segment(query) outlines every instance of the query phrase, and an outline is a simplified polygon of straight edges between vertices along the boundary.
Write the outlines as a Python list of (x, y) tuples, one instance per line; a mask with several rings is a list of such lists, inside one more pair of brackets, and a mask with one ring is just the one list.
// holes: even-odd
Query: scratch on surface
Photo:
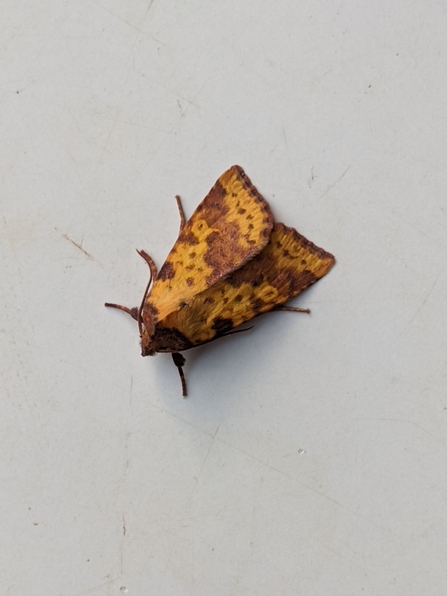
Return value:
[[(220, 425), (219, 425), (214, 436), (213, 435), (208, 449), (201, 466), (197, 476), (195, 479), (195, 482), (193, 487), (188, 497), (188, 504), (190, 504), (191, 503), (195, 493), (197, 487), (199, 483), (199, 480), (204, 468), (212, 448), (216, 439), (215, 438), (218, 431)], [(203, 433), (206, 434), (210, 434), (208, 433)]]
[(194, 103), (194, 99), (189, 99), (189, 98), (174, 90), (164, 85), (157, 81), (155, 81), (151, 79), (145, 75), (142, 76), (146, 76), (154, 85), (157, 85), (169, 93), (183, 100), (189, 104), (192, 105), (198, 109), (199, 109), (199, 105), (196, 103)]
[(308, 182), (309, 188), (311, 188), (315, 179), (314, 170), (314, 166), (312, 166), (311, 169), (311, 174), (309, 180), (308, 178)]
[(398, 336), (398, 338), (402, 336), (403, 334), (411, 325), (428, 300), (432, 293), (436, 285), (438, 280), (436, 279), (433, 284), (427, 295), (411, 319), (402, 331)]
[(146, 12), (145, 19), (147, 15), (152, 7), (153, 3), (154, 5), (155, 0), (150, 0), (148, 4), (148, 6)]
[[(151, 35), (146, 31), (140, 28), (136, 25), (127, 20), (105, 6), (97, 0), (93, 0), (94, 5), (95, 4), (116, 18), (130, 27), (134, 29), (139, 33), (154, 41), (158, 44), (162, 45), (167, 48), (167, 45), (155, 37)], [(143, 20), (145, 20), (155, 0), (151, 0), (147, 9), (146, 14)]]
[[(124, 97), (125, 90), (127, 89), (126, 80), (129, 72), (132, 68), (132, 58), (133, 54), (141, 35), (146, 33), (142, 30), (136, 27), (137, 30), (134, 41), (128, 53), (127, 64), (124, 70), (123, 79), (119, 100), (117, 103), (116, 113), (114, 118), (100, 155), (98, 164), (101, 162), (106, 152), (113, 133), (117, 125), (123, 108), (126, 101)], [(147, 7), (146, 13), (143, 19), (143, 24), (146, 20), (150, 10), (155, 0), (149, 0), (148, 9)], [(100, 3), (99, 5), (104, 8)], [(126, 20), (125, 22), (130, 25)], [(118, 16), (113, 13), (114, 16)], [(121, 17), (116, 17), (121, 19)]]
[(171, 544), (170, 548), (163, 573), (163, 575), (158, 593), (159, 595), (162, 591), (163, 585), (165, 581), (172, 556), (174, 548), (173, 544), (172, 546)]
[(215, 439), (218, 441), (254, 460), (266, 467), (291, 480), (303, 487), (318, 495), (324, 499), (342, 508), (356, 517), (364, 520), (375, 527), (378, 527), (390, 534), (394, 536), (397, 535), (388, 526), (378, 523), (376, 518), (372, 518), (361, 514), (358, 510), (348, 506), (336, 500), (324, 493), (303, 482), (294, 476), (283, 471), (275, 467), (245, 451), (221, 439)]
[(383, 421), (403, 422), (406, 423), (411, 424), (419, 428), (428, 435), (433, 438), (433, 435), (427, 431), (427, 430), (417, 423), (411, 420), (403, 419), (385, 418), (381, 418), (378, 420)]
[(77, 592), (74, 596), (82, 596), (88, 594), (106, 586), (107, 586), (115, 582), (117, 580), (114, 578), (110, 579), (107, 579), (107, 580), (88, 589), (81, 592)]
[[(214, 438), (213, 434), (207, 431), (205, 431), (201, 428), (199, 426), (195, 425), (179, 416), (168, 411), (164, 408), (154, 404), (147, 404), (152, 408), (153, 408), (162, 413), (168, 416), (179, 420), (186, 425), (196, 430), (201, 432), (203, 434), (200, 436), (206, 435), (211, 436), (209, 437)], [(215, 432), (217, 433), (218, 428)]]
[[(179, 108), (180, 114), (183, 117), (191, 106), (193, 106), (198, 110), (200, 110), (200, 104), (196, 101), (202, 91), (213, 77), (216, 75), (212, 74), (211, 76), (207, 78), (194, 96), (190, 99), (182, 95), (178, 92), (170, 89), (161, 85), (157, 81), (155, 83), (160, 85), (167, 91), (176, 95), (177, 99), (177, 104)], [(179, 97), (188, 103), (188, 104), (184, 109), (178, 99)]]
[[(406, 225), (407, 225), (417, 232), (422, 235), (430, 241), (438, 245), (442, 246), (442, 243), (437, 239), (428, 234), (416, 226), (411, 223), (411, 222), (406, 220), (404, 216), (399, 216)], [(393, 215), (395, 215), (394, 213), (393, 211)]]
[(122, 536), (119, 547), (120, 569), (120, 573), (122, 576), (123, 572), (123, 566), (125, 544), (126, 534), (127, 531), (125, 517), (123, 513), (122, 520)]
[(196, 488), (199, 482), (199, 480), (204, 468), (214, 442), (214, 436), (212, 441), (211, 441), (207, 452), (201, 466), (194, 486), (192, 492), (190, 496), (190, 501), (194, 493)]
[(306, 453), (306, 450), (302, 448), (298, 448), (292, 452), (281, 456), (281, 458), (284, 458), (288, 457), (292, 455), (302, 455)]
[(193, 18), (196, 14), (202, 10), (203, 10), (202, 6), (200, 6), (195, 10), (189, 12), (178, 19), (174, 21), (167, 22), (165, 26), (163, 27), (159, 27), (158, 30), (159, 33), (164, 33), (165, 31), (177, 26), (182, 22), (188, 19), (189, 19)]
[(275, 467), (245, 451), (221, 439), (217, 439), (222, 443), (260, 463), (270, 469), (276, 472), (281, 475), (286, 477), (296, 482), (303, 487), (317, 494), (323, 498), (339, 506), (343, 506), (339, 502), (327, 495), (321, 492), (299, 480), (295, 477)]
[(321, 199), (329, 193), (342, 179), (350, 169), (351, 167), (351, 165), (349, 165), (346, 169), (334, 183), (328, 186), (326, 190), (319, 198)]
[[(81, 244), (79, 244), (73, 240), (66, 234), (61, 233), (61, 235), (74, 246), (80, 250), (86, 257), (93, 261), (95, 260), (93, 256), (84, 249), (83, 249), (82, 245), (82, 241), (81, 240)], [(55, 228), (58, 232), (57, 228)]]
[(289, 155), (289, 148), (286, 133), (283, 125), (282, 129), (284, 141), (285, 147), (286, 147), (287, 155)]
[[(121, 98), (120, 103), (120, 105), (116, 112), (115, 118), (114, 118), (107, 137), (104, 144), (99, 160), (99, 162), (101, 162), (103, 158), (109, 144), (112, 135), (115, 129), (118, 122), (119, 117), (123, 107), (124, 103)], [(131, 51), (133, 51), (134, 47), (133, 46)], [(138, 40), (138, 35), (137, 38)]]

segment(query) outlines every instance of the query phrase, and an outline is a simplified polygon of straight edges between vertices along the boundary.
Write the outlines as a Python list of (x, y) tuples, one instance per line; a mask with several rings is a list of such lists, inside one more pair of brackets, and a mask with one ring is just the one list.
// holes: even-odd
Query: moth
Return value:
[(105, 302), (105, 306), (119, 309), (131, 315), (138, 323), (142, 356), (170, 353), (179, 372), (183, 396), (188, 395), (183, 367), (186, 361), (181, 352), (245, 329), (234, 329), (261, 314), (270, 311), (310, 312), (309, 310), (285, 305), (287, 301), (300, 293), (327, 273), (335, 262), (334, 256), (313, 244), (294, 229), (274, 221), (269, 205), (253, 185), (241, 167), (236, 165), (224, 172), (187, 222), (179, 196), (176, 197), (180, 218), (180, 233), (165, 262), (158, 272), (153, 259), (143, 250), (137, 251), (148, 265), (150, 277), (140, 306), (132, 308)]

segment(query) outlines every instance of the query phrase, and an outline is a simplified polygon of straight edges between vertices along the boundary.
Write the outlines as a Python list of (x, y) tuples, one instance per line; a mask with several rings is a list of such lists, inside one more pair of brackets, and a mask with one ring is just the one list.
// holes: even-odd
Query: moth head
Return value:
[(141, 346), (141, 350), (142, 356), (154, 355), (156, 352), (154, 341), (156, 316), (153, 308), (149, 305), (145, 304), (139, 313), (138, 322), (140, 332)]
[(156, 352), (153, 340), (149, 335), (146, 330), (143, 330), (143, 332), (141, 338), (141, 353), (143, 357), (146, 356), (151, 356), (155, 354)]

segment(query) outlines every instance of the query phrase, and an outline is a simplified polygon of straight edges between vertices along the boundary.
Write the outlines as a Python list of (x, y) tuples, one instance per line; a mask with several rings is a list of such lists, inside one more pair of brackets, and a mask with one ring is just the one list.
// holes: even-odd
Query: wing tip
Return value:
[(329, 266), (328, 270), (335, 264), (336, 260), (333, 254), (318, 246), (314, 243), (298, 232), (295, 228), (287, 226), (281, 222), (275, 222), (273, 230), (277, 231), (281, 231), (285, 234), (289, 234), (293, 236), (294, 241), (303, 246), (313, 254), (317, 256), (324, 261), (328, 261)]

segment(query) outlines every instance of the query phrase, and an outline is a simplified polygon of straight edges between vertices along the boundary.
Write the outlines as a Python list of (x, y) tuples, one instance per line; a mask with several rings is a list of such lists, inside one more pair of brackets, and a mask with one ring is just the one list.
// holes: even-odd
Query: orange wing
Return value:
[(172, 313), (158, 324), (158, 330), (170, 329), (180, 333), (191, 343), (191, 347), (211, 340), (258, 315), (285, 303), (322, 277), (328, 272), (335, 262), (333, 255), (314, 245), (295, 230), (280, 223), (275, 223), (269, 242), (262, 252), (243, 266), (201, 293), (195, 296), (190, 304)]
[(155, 313), (156, 321), (162, 321), (166, 316), (191, 302), (196, 295), (211, 287), (219, 279), (237, 269), (263, 249), (268, 241), (273, 224), (273, 217), (268, 204), (252, 184), (240, 166), (233, 166), (222, 175), (182, 229), (176, 242), (159, 272), (146, 302), (150, 312)]

